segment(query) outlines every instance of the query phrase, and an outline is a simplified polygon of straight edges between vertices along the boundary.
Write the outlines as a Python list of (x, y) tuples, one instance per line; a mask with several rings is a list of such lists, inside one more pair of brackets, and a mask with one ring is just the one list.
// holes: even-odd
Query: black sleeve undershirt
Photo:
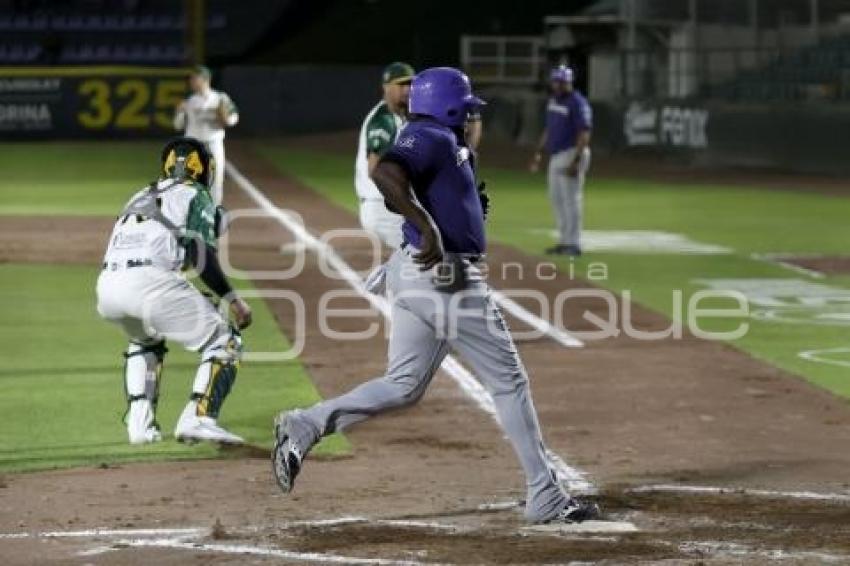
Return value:
[(187, 261), (196, 268), (200, 265), (203, 269), (199, 273), (200, 278), (208, 288), (220, 297), (228, 296), (233, 290), (222, 270), (218, 260), (215, 248), (205, 245), (199, 246), (197, 240), (193, 239), (186, 246)]

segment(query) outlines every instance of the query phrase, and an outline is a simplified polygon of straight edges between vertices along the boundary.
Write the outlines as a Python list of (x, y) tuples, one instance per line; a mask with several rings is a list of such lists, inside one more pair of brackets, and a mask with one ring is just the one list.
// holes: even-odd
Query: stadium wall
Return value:
[[(845, 148), (850, 144), (850, 108), (834, 104), (735, 104), (697, 99), (636, 100), (592, 102), (594, 114), (593, 148), (596, 153), (647, 156), (667, 162), (700, 167), (752, 167), (804, 173), (847, 174), (850, 170)], [(486, 134), (512, 140), (523, 145), (535, 144), (542, 130), (545, 113), (546, 94), (511, 87), (493, 87), (482, 91), (488, 102), (484, 115)]]
[[(36, 139), (68, 139), (161, 137), (173, 134), (172, 120), (174, 109), (187, 94), (188, 69), (126, 66), (87, 66), (83, 67), (0, 67), (0, 140)], [(241, 122), (232, 135), (245, 136), (330, 131), (355, 128), (381, 95), (381, 68), (370, 66), (273, 67), (239, 66), (224, 69), (214, 75), (213, 86), (227, 91), (240, 109)]]
[(845, 149), (850, 141), (850, 109), (834, 105), (805, 104), (747, 105), (694, 100), (656, 101), (634, 100), (626, 103), (605, 103), (594, 105), (596, 120), (595, 142), (611, 153), (650, 154), (664, 159), (697, 166), (754, 167), (804, 173), (846, 174), (850, 171)]

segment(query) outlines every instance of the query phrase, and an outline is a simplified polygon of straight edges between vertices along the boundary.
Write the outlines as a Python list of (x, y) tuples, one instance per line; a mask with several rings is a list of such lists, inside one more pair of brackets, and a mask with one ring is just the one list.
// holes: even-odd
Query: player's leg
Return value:
[(568, 231), (566, 212), (567, 208), (566, 197), (567, 189), (566, 185), (567, 179), (565, 170), (568, 165), (567, 158), (569, 152), (560, 152), (551, 156), (549, 161), (547, 177), (550, 201), (556, 223), (558, 234), (558, 246), (546, 251), (555, 252), (559, 251), (561, 247), (567, 245)]
[(214, 177), (212, 181), (211, 191), (215, 205), (221, 205), (223, 201), (223, 187), (225, 175), (225, 162), (224, 139), (214, 140), (206, 143), (215, 161)]
[(124, 381), (128, 405), (125, 418), (130, 444), (139, 444), (160, 441), (161, 435), (155, 417), (162, 366), (166, 350), (164, 340), (144, 324), (138, 316), (141, 311), (141, 301), (147, 281), (137, 273), (130, 273), (122, 271), (103, 271), (98, 280), (96, 291), (98, 312), (105, 319), (120, 326), (131, 342), (125, 352)]
[(282, 413), (275, 421), (276, 446), (273, 455), (274, 473), (281, 488), (288, 492), (304, 458), (313, 446), (321, 437), (346, 428), (387, 411), (412, 405), (421, 398), (447, 352), (446, 341), (438, 338), (430, 321), (442, 299), (435, 296), (419, 295), (414, 288), (407, 288), (399, 276), (401, 252), (397, 252), (390, 261), (388, 267), (388, 285), (395, 295), (392, 309), (387, 372), (383, 377), (373, 379), (338, 397), (321, 402), (307, 409)]
[(223, 403), (235, 381), (242, 347), (241, 338), (211, 302), (186, 280), (174, 273), (163, 272), (156, 275), (158, 279), (152, 286), (157, 289), (154, 299), (146, 303), (142, 319), (145, 325), (170, 341), (177, 342), (192, 351), (200, 351), (201, 361), (195, 376), (190, 398), (179, 419), (174, 432), (178, 440), (191, 441), (206, 440), (225, 443), (241, 443), (242, 439), (221, 427), (217, 420)]
[(155, 417), (159, 393), (159, 388), (164, 358), (167, 351), (164, 341), (131, 341), (125, 354), (124, 378), (128, 407), (125, 418), (130, 444), (140, 444), (161, 441), (161, 433)]
[(589, 150), (586, 149), (581, 157), (577, 175), (567, 177), (566, 182), (566, 204), (565, 208), (566, 222), (566, 238), (565, 243), (575, 248), (575, 252), (580, 253), (581, 249), (581, 235), (583, 219), (583, 189), (585, 180), (586, 172), (589, 166)]
[(395, 305), (392, 312), (392, 330), (390, 339), (387, 371), (385, 375), (364, 383), (345, 394), (319, 403), (307, 409), (297, 411), (298, 431), (297, 438), (305, 453), (322, 437), (349, 427), (371, 417), (387, 411), (412, 405), (421, 398), (447, 352), (446, 342), (436, 339), (433, 328), (406, 307)]
[(206, 440), (230, 444), (239, 444), (245, 442), (242, 438), (222, 428), (217, 421), (223, 402), (230, 392), (236, 380), (242, 349), (241, 335), (229, 328), (216, 334), (212, 340), (203, 348), (201, 357), (202, 361), (197, 370), (189, 400), (178, 421), (174, 435), (177, 440), (190, 442)]
[[(492, 397), (498, 414), (498, 420), (517, 455), (525, 474), (527, 491), (527, 499), (525, 513), (528, 520), (535, 522), (554, 520), (574, 503), (560, 486), (547, 460), (542, 435), (532, 397), (527, 374), (499, 308), (493, 301), (485, 284), (476, 283), (463, 293), (462, 309), (452, 311), (457, 337), (450, 343), (470, 365)], [(569, 520), (581, 520), (585, 518), (576, 516)]]

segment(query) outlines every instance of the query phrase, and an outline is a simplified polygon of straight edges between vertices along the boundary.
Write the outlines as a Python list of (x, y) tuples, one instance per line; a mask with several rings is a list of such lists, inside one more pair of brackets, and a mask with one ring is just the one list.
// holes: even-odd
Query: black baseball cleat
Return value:
[(548, 248), (544, 251), (548, 255), (557, 255), (578, 256), (582, 256), (582, 251), (580, 247), (575, 245), (559, 244), (558, 245)]
[(274, 476), (279, 486), (284, 493), (289, 493), (293, 488), (295, 479), (300, 470), (303, 459), (303, 452), (291, 436), (291, 414), (287, 412), (277, 415), (274, 423), (275, 445), (271, 456)]
[(601, 512), (599, 506), (594, 502), (582, 500), (575, 498), (570, 498), (566, 505), (562, 510), (546, 523), (562, 523), (569, 524), (580, 523), (585, 521), (599, 519)]

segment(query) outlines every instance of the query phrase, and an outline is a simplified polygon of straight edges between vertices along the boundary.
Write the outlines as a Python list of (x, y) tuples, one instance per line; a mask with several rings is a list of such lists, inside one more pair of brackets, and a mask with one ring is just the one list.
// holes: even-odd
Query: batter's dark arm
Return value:
[(438, 263), (443, 257), (443, 246), (439, 231), (433, 219), (417, 200), (413, 194), (408, 174), (404, 167), (391, 160), (383, 159), (377, 165), (372, 175), (372, 179), (384, 197), (396, 212), (402, 215), (416, 227), (422, 236), (422, 249), (415, 257), (416, 261), (422, 265), (423, 269), (429, 269)]

